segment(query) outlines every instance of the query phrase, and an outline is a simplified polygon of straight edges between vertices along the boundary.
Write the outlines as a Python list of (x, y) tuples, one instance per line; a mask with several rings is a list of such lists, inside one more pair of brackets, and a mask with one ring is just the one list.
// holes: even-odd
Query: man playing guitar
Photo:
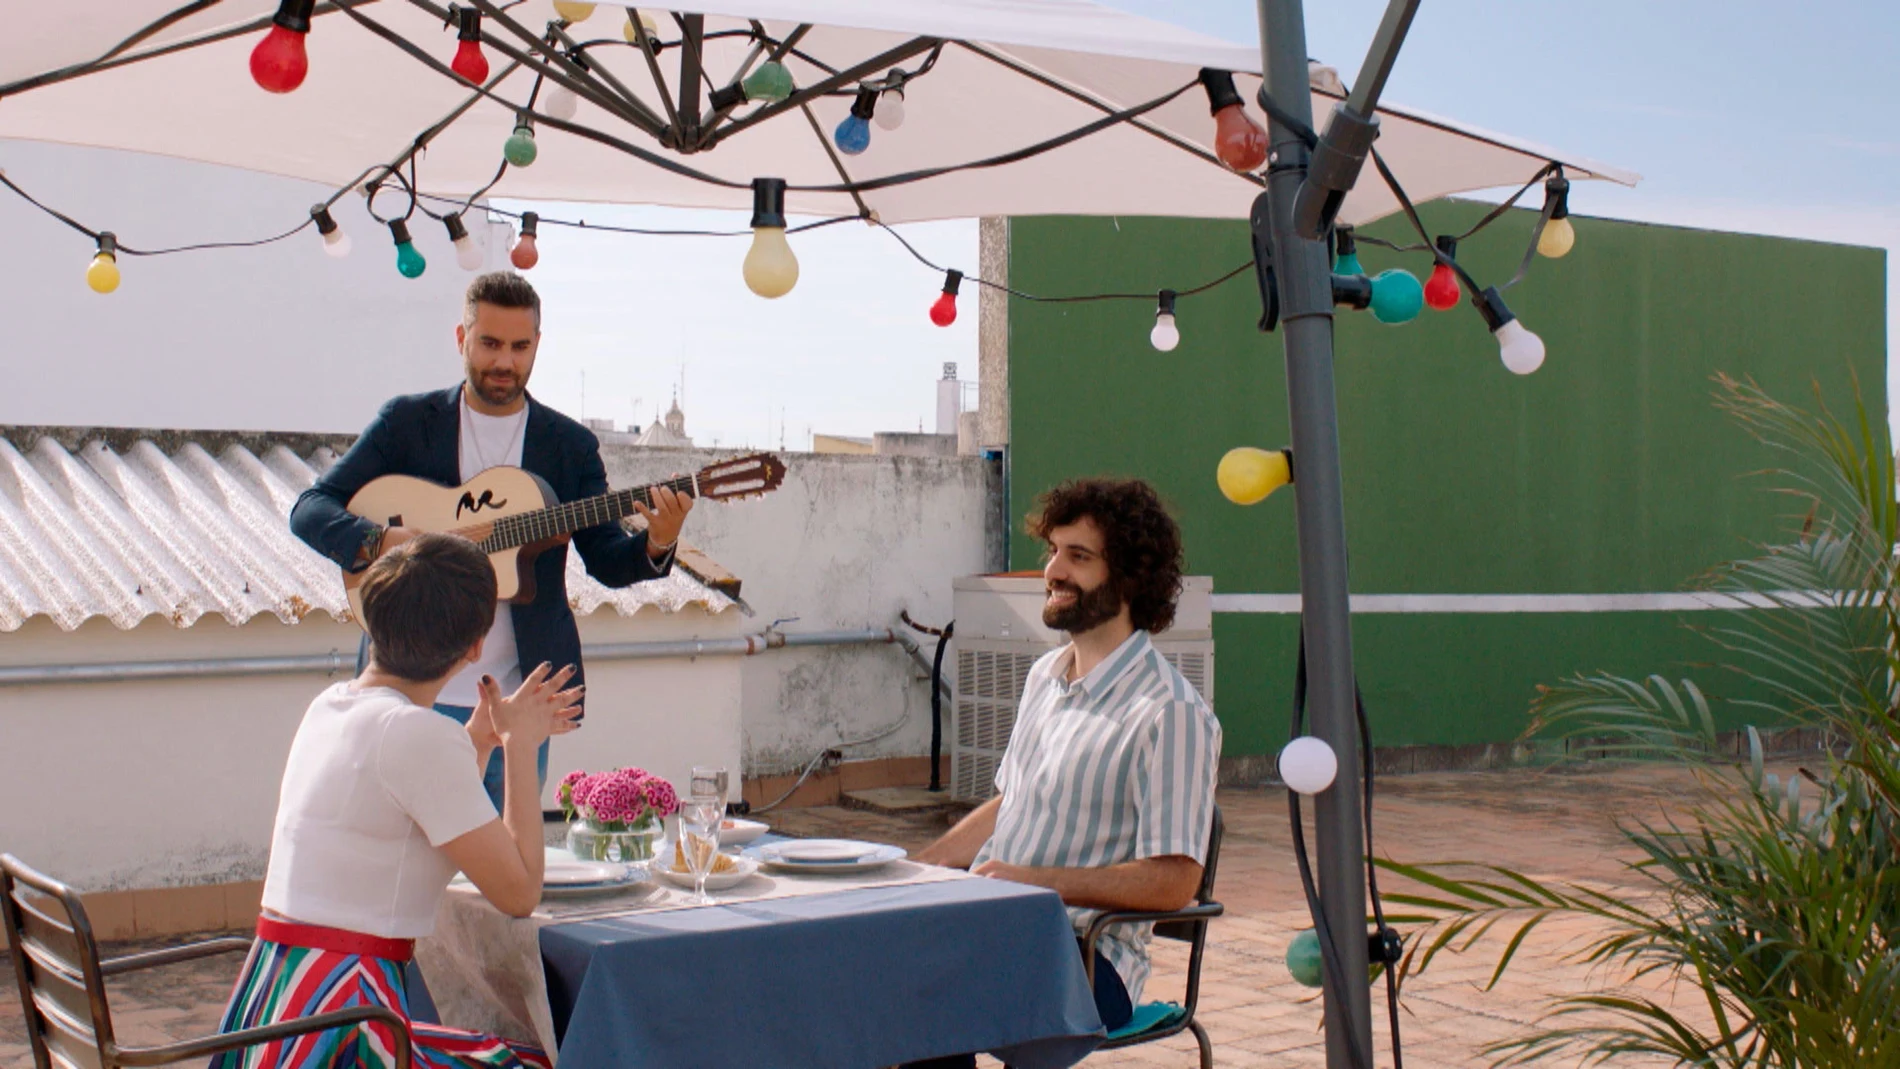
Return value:
[[(293, 533), (352, 575), (418, 532), (397, 522), (381, 523), (352, 513), (346, 506), (365, 485), (383, 475), (410, 475), (452, 488), (497, 465), (519, 467), (540, 478), (560, 503), (592, 498), (608, 490), (597, 437), (578, 422), (534, 400), (526, 391), (540, 341), (540, 298), (527, 281), (511, 271), (480, 275), (468, 288), (456, 337), (465, 362), (465, 381), (447, 390), (399, 397), (387, 402), (349, 451), (300, 496), (289, 518)], [(465, 724), (471, 717), (483, 675), (492, 676), (507, 694), (536, 666), (576, 667), (570, 686), (584, 684), (579, 633), (565, 587), (566, 540), (543, 549), (532, 561), (533, 600), (497, 612), (480, 662), (468, 665), (442, 688), (435, 709)], [(592, 577), (612, 588), (666, 576), (672, 567), (676, 543), (694, 499), (660, 485), (651, 490), (652, 507), (637, 500), (631, 504), (647, 521), (646, 531), (631, 535), (613, 521), (573, 531), (571, 538)], [(502, 798), (502, 768), (498, 758), (489, 764), (484, 782), (499, 808)], [(468, 500), (466, 520), (480, 522), (482, 508), (499, 502)], [(545, 786), (548, 749), (544, 741), (538, 753), (538, 775)]]

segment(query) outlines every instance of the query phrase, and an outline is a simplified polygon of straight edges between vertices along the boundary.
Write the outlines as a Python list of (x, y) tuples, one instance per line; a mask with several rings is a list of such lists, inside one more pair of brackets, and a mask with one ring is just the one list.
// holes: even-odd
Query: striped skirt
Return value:
[[(219, 1030), (226, 1033), (361, 1006), (383, 1006), (411, 1019), (403, 966), (410, 956), (412, 944), (337, 930), (260, 918), (258, 933)], [(371, 1024), (307, 1035), (216, 1055), (210, 1069), (387, 1069), (395, 1064), (391, 1052), (397, 1039), (387, 1027)], [(420, 1069), (551, 1069), (551, 1061), (537, 1048), (492, 1037), (411, 1021), (413, 1065)]]

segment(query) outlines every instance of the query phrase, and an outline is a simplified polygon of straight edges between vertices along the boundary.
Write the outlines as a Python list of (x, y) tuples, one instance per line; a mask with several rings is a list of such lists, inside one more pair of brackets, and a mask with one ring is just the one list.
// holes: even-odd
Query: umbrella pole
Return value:
[[(1355, 711), (1347, 562), (1333, 367), (1333, 306), (1330, 263), (1325, 241), (1300, 239), (1293, 223), (1294, 200), (1307, 172), (1308, 150), (1296, 134), (1273, 120), (1266, 220), (1256, 216), (1254, 226), (1268, 228), (1280, 299), (1296, 491), (1302, 622), (1307, 660), (1309, 732), (1328, 743), (1338, 759), (1334, 786), (1315, 797), (1316, 876), (1325, 928), (1332, 934), (1344, 985), (1328, 969), (1324, 989), (1324, 1023), (1328, 1069), (1373, 1069), (1358, 1063), (1353, 1051), (1371, 1052), (1365, 857), (1361, 799), (1364, 776)], [(1302, 0), (1258, 0), (1266, 89), (1283, 110), (1310, 127), (1312, 119)]]

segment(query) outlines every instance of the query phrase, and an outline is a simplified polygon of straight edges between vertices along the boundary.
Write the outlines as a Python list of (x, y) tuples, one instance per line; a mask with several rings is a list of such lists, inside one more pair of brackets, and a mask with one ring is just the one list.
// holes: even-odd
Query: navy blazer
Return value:
[[(453, 487), (460, 484), (459, 446), (461, 385), (446, 390), (398, 397), (386, 403), (347, 453), (300, 496), (290, 515), (291, 531), (321, 554), (348, 570), (374, 523), (347, 512), (345, 505), (366, 483), (385, 474), (405, 474)], [(577, 422), (529, 397), (521, 467), (545, 480), (562, 503), (601, 494), (609, 489), (596, 435)], [(569, 686), (582, 684), (580, 636), (565, 588), (566, 544), (542, 551), (534, 562), (535, 601), (510, 605), (523, 674), (544, 661), (557, 668), (573, 663), (578, 671)], [(571, 538), (591, 577), (615, 589), (666, 575), (672, 559), (656, 563), (648, 556), (646, 532), (630, 534), (616, 522), (576, 531)]]

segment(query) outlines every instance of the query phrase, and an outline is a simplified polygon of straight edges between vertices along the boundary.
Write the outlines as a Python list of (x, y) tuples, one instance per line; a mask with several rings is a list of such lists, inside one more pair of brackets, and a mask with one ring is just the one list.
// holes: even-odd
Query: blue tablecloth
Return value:
[(1061, 1069), (1082, 1059), (1101, 1042), (1102, 1030), (1065, 911), (1054, 892), (995, 880), (971, 879), (863, 889), (551, 925), (539, 932), (562, 1069), (736, 1069), (871, 1069), (933, 1056), (988, 1050), (1019, 1069)]

